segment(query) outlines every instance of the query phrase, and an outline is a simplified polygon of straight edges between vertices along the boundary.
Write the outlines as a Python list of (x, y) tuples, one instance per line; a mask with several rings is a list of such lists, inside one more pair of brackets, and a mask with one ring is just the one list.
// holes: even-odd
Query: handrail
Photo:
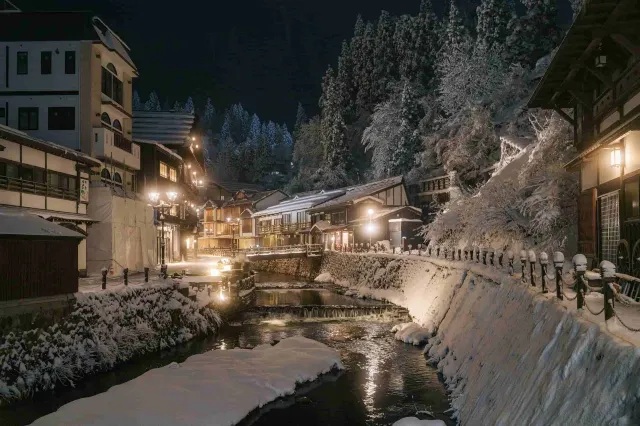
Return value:
[(311, 227), (311, 222), (295, 222), (293, 223), (288, 223), (277, 225), (258, 225), (257, 228), (259, 234), (267, 234), (289, 232), (294, 232), (303, 230)]
[(25, 180), (18, 178), (13, 178), (5, 176), (0, 176), (0, 188), (11, 191), (17, 191), (39, 195), (72, 200), (78, 200), (78, 191), (74, 189), (66, 189), (55, 187), (47, 183), (43, 183)]

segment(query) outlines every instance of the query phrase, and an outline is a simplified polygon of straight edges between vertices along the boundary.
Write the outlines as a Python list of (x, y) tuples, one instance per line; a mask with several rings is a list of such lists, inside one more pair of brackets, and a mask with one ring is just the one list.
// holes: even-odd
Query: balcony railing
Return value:
[(114, 146), (118, 148), (131, 154), (132, 152), (132, 142), (124, 137), (123, 135), (117, 132), (114, 132)]
[(307, 229), (311, 227), (311, 222), (303, 222), (301, 223), (290, 223), (275, 225), (258, 225), (258, 233), (262, 235), (267, 234), (272, 234), (293, 233), (298, 232), (302, 230)]
[(78, 191), (74, 189), (63, 189), (44, 183), (35, 182), (3, 176), (0, 176), (0, 189), (19, 192), (64, 199), (67, 200), (78, 200)]

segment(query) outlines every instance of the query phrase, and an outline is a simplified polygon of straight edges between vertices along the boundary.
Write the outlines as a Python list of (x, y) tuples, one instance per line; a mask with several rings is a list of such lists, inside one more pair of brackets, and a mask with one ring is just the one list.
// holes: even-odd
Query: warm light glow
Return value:
[(191, 164), (187, 164), (187, 168), (190, 169), (191, 168)]
[(196, 143), (195, 148), (198, 149), (199, 147), (198, 143), (197, 145)]
[(159, 199), (160, 194), (157, 192), (152, 192), (148, 194), (148, 199), (149, 197), (150, 201), (154, 202), (154, 203), (158, 201)]
[(200, 209), (198, 208), (197, 207), (196, 212), (199, 213)]
[(228, 217), (226, 218), (227, 222), (230, 222), (232, 220), (230, 219), (232, 218)]
[(615, 148), (611, 150), (610, 158), (611, 166), (614, 167), (621, 167), (622, 165), (622, 152), (620, 148)]
[(221, 288), (219, 295), (219, 299), (222, 301), (225, 301), (226, 299), (226, 297), (223, 292)]
[(177, 192), (170, 191), (168, 192), (167, 193), (167, 198), (171, 201), (173, 202), (177, 197)]
[(202, 185), (203, 183), (203, 182), (201, 179), (198, 183), (200, 184), (198, 185)]
[(368, 209), (367, 212), (368, 215), (371, 216), (374, 214), (374, 210), (372, 209)]
[(369, 234), (373, 234), (375, 231), (375, 225), (373, 223), (369, 223), (368, 225), (367, 223), (367, 231)]
[(193, 135), (191, 139), (193, 140), (191, 141), (193, 141), (197, 140), (196, 139), (195, 135), (194, 137)]
[(228, 265), (224, 265), (223, 270), (226, 271), (230, 271), (231, 269), (231, 265), (227, 264)]
[(191, 173), (195, 176), (197, 174), (196, 171), (194, 171)]
[(216, 268), (211, 268), (209, 271), (209, 275), (212, 276), (218, 276), (220, 275), (220, 271)]

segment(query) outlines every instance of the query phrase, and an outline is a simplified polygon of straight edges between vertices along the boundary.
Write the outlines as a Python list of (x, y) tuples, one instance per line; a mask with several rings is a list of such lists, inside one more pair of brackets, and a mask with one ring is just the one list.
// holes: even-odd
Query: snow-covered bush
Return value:
[(100, 371), (104, 371), (137, 355), (152, 352), (185, 342), (199, 335), (214, 332), (220, 323), (219, 315), (208, 308), (198, 308), (197, 304), (181, 294), (175, 287), (156, 286), (147, 288), (126, 288), (119, 291), (79, 294), (72, 313), (62, 321), (47, 328), (8, 333), (0, 344), (0, 401), (23, 398), (38, 392), (54, 389), (58, 385), (71, 385), (84, 376)]

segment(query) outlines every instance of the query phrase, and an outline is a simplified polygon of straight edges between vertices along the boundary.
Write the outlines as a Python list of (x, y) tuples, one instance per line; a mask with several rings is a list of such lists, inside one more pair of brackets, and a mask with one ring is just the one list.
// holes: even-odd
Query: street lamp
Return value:
[(160, 209), (159, 219), (161, 223), (161, 268), (165, 268), (165, 237), (164, 233), (165, 225), (165, 217), (164, 210), (166, 206), (170, 206), (176, 199), (178, 195), (177, 192), (171, 191), (167, 191), (166, 196), (170, 203), (167, 203), (160, 199), (160, 193), (156, 192), (150, 192), (148, 195), (149, 200), (154, 204), (153, 206), (156, 210)]
[(235, 255), (235, 250), (234, 252), (235, 246), (235, 230), (234, 226), (237, 226), (238, 224), (239, 219), (232, 219), (231, 217), (227, 217), (226, 220), (229, 225), (231, 229), (232, 241), (232, 255)]
[(371, 247), (372, 241), (372, 235), (375, 230), (375, 227), (372, 222), (372, 217), (374, 213), (374, 209), (369, 208), (367, 211), (369, 222), (367, 228), (367, 230), (369, 234), (369, 247)]

